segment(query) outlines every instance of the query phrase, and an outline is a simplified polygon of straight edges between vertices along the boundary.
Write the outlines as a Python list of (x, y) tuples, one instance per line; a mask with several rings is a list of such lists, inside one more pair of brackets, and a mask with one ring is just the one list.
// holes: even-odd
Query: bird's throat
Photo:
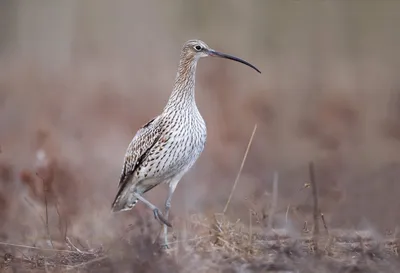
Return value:
[(196, 106), (195, 97), (195, 77), (197, 62), (197, 60), (185, 59), (181, 59), (179, 64), (174, 86), (172, 93), (166, 106), (166, 109), (173, 105), (182, 109), (184, 108)]

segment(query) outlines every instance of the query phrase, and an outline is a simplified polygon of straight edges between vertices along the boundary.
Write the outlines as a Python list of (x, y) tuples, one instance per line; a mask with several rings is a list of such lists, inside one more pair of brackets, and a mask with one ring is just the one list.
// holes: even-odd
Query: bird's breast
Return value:
[(172, 115), (164, 117), (162, 124), (162, 128), (160, 137), (151, 150), (143, 163), (143, 167), (139, 176), (143, 176), (144, 180), (154, 178), (165, 181), (174, 177), (174, 176), (183, 174), (192, 167), (202, 152), (206, 142), (207, 134), (205, 122), (199, 113), (187, 113), (183, 112), (178, 115)]
[(180, 122), (176, 122), (176, 126), (166, 129), (161, 136), (158, 143), (154, 148), (158, 153), (157, 166), (158, 164), (161, 173), (166, 176), (172, 176), (175, 174), (187, 171), (195, 162), (203, 151), (205, 145), (207, 134), (204, 121), (196, 120), (181, 120)]

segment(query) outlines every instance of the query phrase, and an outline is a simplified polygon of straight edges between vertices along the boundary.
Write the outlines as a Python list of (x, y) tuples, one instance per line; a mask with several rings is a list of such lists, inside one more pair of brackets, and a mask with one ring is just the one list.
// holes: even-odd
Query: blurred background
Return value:
[[(110, 205), (116, 193), (125, 150), (138, 128), (162, 111), (172, 89), (181, 47), (187, 39), (201, 39), (214, 49), (248, 60), (262, 71), (261, 75), (246, 67), (226, 60), (202, 59), (198, 67), (196, 97), (199, 108), (208, 126), (208, 141), (204, 152), (197, 163), (179, 184), (172, 203), (172, 217), (187, 217), (194, 213), (211, 214), (221, 212), (227, 200), (254, 126), (258, 127), (239, 182), (227, 213), (231, 219), (247, 221), (249, 209), (263, 215), (270, 205), (273, 171), (279, 171), (279, 197), (276, 225), (281, 224), (287, 209), (291, 223), (300, 226), (311, 219), (312, 201), (310, 189), (302, 189), (309, 180), (307, 162), (315, 161), (320, 204), (330, 228), (372, 228), (382, 231), (395, 228), (400, 220), (400, 155), (400, 61), (399, 2), (390, 0), (328, 1), (267, 1), (263, 0), (201, 1), (125, 1), (85, 0), (55, 1), (1, 0), (0, 5), (0, 220), (1, 239), (35, 238), (42, 228), (44, 203), (48, 206), (49, 221), (70, 233), (83, 234), (104, 228), (108, 224)], [(136, 208), (112, 221), (126, 224), (139, 215), (151, 213), (139, 204)], [(161, 185), (148, 194), (150, 200), (161, 206), (166, 196), (166, 187)]]

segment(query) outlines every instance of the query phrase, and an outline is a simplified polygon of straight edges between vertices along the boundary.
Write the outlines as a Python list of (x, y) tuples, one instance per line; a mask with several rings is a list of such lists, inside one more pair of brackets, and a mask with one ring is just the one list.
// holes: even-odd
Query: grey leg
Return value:
[[(170, 186), (167, 199), (165, 203), (165, 217), (168, 221), (170, 206), (171, 208), (171, 202), (173, 191)], [(167, 225), (163, 225), (164, 237), (164, 243), (165, 247), (168, 247), (168, 229)]]
[[(165, 216), (166, 220), (168, 220), (169, 214), (169, 212), (171, 205), (172, 196), (180, 179), (180, 177), (178, 177), (170, 182), (169, 185), (168, 195), (165, 204)], [(164, 247), (168, 248), (168, 226), (166, 225), (163, 226), (164, 240)]]
[(146, 205), (153, 211), (155, 219), (157, 219), (160, 223), (165, 225), (166, 226), (172, 227), (172, 226), (162, 215), (157, 207), (151, 203), (146, 199), (138, 193), (134, 192), (133, 191), (134, 196), (139, 200), (141, 201)]

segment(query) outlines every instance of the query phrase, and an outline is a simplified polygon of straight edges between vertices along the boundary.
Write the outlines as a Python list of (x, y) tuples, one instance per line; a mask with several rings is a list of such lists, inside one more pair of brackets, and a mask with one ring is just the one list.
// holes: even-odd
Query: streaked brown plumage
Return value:
[[(199, 58), (209, 56), (217, 56), (237, 61), (245, 64), (260, 72), (257, 68), (238, 58), (212, 50), (203, 42), (199, 40), (189, 40), (183, 45), (173, 91), (162, 113), (140, 128), (129, 145), (125, 157), (119, 184), (119, 189), (112, 206), (112, 211), (122, 211), (132, 209), (139, 199), (152, 209), (156, 218), (164, 224), (164, 234), (165, 246), (168, 246), (167, 235), (167, 227), (172, 225), (167, 221), (172, 195), (178, 183), (182, 177), (193, 165), (203, 151), (207, 135), (205, 123), (197, 107), (195, 100), (195, 71)], [(165, 213), (164, 217), (155, 206), (145, 199), (142, 195), (161, 183), (168, 183), (169, 191), (165, 206)]]

